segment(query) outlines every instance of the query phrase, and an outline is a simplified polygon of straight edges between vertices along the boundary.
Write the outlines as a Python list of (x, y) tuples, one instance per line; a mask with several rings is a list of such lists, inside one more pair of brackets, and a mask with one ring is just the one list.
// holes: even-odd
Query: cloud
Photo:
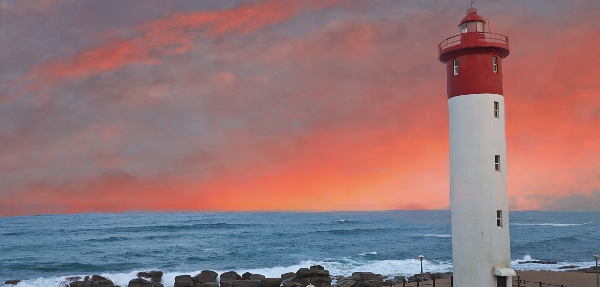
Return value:
[(561, 211), (600, 211), (600, 189), (595, 189), (588, 193), (574, 192), (570, 195), (562, 196), (549, 196), (539, 195), (531, 196), (536, 200), (541, 200), (540, 208), (544, 210)]

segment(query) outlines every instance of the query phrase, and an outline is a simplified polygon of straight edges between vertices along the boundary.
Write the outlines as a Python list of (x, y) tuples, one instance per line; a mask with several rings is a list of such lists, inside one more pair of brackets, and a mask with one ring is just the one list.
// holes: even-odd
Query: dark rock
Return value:
[(108, 280), (107, 279), (107, 278), (97, 275), (92, 275), (91, 280), (92, 281)]
[(356, 286), (357, 281), (356, 281), (349, 279), (344, 279), (340, 281), (335, 285), (338, 287), (352, 287)]
[(304, 287), (301, 283), (293, 281), (284, 281), (282, 282), (283, 286), (284, 287)]
[(194, 286), (191, 275), (180, 275), (175, 277), (175, 282), (174, 287), (194, 287)]
[(260, 274), (251, 274), (249, 280), (261, 281), (261, 280), (265, 278), (265, 276)]
[(284, 279), (278, 278), (262, 278), (261, 281), (263, 287), (279, 287), (281, 284), (283, 280)]
[(324, 270), (326, 269), (322, 266), (318, 265), (314, 266), (312, 266), (308, 269), (313, 270)]
[[(151, 282), (141, 278), (137, 278), (129, 281), (128, 286), (129, 287), (153, 287), (151, 283)], [(138, 276), (140, 276), (139, 274), (138, 272)], [(141, 271), (140, 273), (142, 273)]]
[(19, 283), (20, 282), (22, 281), (20, 280), (8, 280), (3, 284), (8, 285), (15, 285)]
[(249, 280), (236, 280), (232, 282), (232, 287), (262, 287), (261, 281)]
[(296, 273), (296, 278), (299, 279), (313, 277), (325, 277), (330, 275), (328, 270), (313, 270), (306, 268), (300, 268)]
[(353, 280), (358, 281), (383, 281), (383, 276), (379, 274), (377, 274), (370, 272), (354, 272), (351, 277)]
[(229, 272), (222, 273), (220, 276), (220, 286), (223, 287), (232, 287), (233, 282), (237, 280), (241, 280), (242, 279), (240, 275), (233, 271), (229, 271)]
[(295, 277), (296, 273), (292, 272), (289, 272), (281, 275), (282, 280), (285, 280), (292, 277)]
[(241, 280), (249, 280), (249, 279), (252, 274), (253, 273), (247, 272), (246, 271), (243, 275), (242, 273)]
[(153, 281), (159, 282), (162, 280), (163, 272), (161, 271), (155, 270), (151, 270), (153, 271), (149, 271), (139, 272), (137, 275), (138, 277), (143, 278), (147, 278), (152, 280)]
[(557, 269), (574, 269), (579, 267), (581, 266), (573, 265), (569, 265), (565, 266), (562, 266)]
[(213, 282), (205, 282), (200, 284), (199, 283), (198, 287), (219, 287), (219, 285), (217, 283)]
[(401, 283), (406, 282), (406, 280), (405, 276), (395, 276), (392, 282), (395, 284), (399, 284)]
[(528, 261), (519, 261), (516, 263), (521, 264), (525, 264), (529, 263), (538, 264), (557, 264), (557, 262), (555, 261), (547, 261), (535, 260), (532, 260)]
[[(415, 275), (408, 278), (407, 281), (410, 282), (420, 282), (421, 280), (421, 274), (415, 274)], [(432, 278), (430, 273), (427, 272), (423, 274), (423, 280), (426, 281), (430, 281)]]
[(197, 283), (201, 284), (204, 283), (210, 282), (215, 283), (218, 276), (219, 275), (215, 272), (210, 270), (204, 270), (199, 274), (194, 277), (197, 278)]

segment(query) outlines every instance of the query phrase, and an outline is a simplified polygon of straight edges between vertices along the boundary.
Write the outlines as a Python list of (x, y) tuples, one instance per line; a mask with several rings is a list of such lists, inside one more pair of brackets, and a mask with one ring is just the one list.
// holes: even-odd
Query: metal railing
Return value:
[[(485, 42), (494, 43), (498, 43), (508, 45), (508, 37), (502, 34), (497, 33), (485, 32), (479, 32), (479, 38)], [(438, 50), (440, 51), (447, 48), (461, 44), (461, 35), (456, 35), (448, 38), (442, 41), (438, 46)]]
[[(402, 287), (421, 287), (430, 286), (434, 287), (443, 285), (453, 287), (453, 277), (448, 278), (442, 278), (447, 280), (443, 280), (437, 279), (443, 282), (437, 282), (436, 284), (436, 279), (428, 280), (422, 283), (418, 281), (414, 282), (402, 282)], [(520, 277), (521, 276), (516, 276), (516, 279), (514, 276), (512, 286), (519, 287), (527, 287), (525, 286), (538, 287), (550, 286), (561, 287), (566, 287), (565, 285), (559, 284), (554, 284), (545, 282), (537, 281), (526, 280)], [(398, 283), (390, 283), (389, 287), (401, 285)], [(386, 285), (382, 285), (381, 287), (386, 287)]]

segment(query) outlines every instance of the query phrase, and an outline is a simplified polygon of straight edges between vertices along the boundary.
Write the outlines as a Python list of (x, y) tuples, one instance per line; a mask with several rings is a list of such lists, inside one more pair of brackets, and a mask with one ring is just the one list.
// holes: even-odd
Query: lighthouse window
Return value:
[(466, 23), (464, 23), (460, 25), (461, 34), (464, 33), (468, 32), (467, 31)]
[(458, 59), (454, 59), (453, 61), (454, 75), (458, 75)]
[(497, 58), (495, 55), (493, 58), (493, 69), (494, 73), (498, 73), (498, 63)]
[(495, 155), (495, 170), (499, 172), (500, 170), (500, 155)]
[(495, 118), (499, 118), (499, 102), (494, 102), (494, 116)]
[(484, 26), (485, 26), (484, 24), (486, 23), (482, 22), (477, 22), (477, 31), (480, 32), (484, 32), (484, 28), (485, 30)]
[(498, 227), (502, 227), (502, 210), (497, 210), (497, 225)]

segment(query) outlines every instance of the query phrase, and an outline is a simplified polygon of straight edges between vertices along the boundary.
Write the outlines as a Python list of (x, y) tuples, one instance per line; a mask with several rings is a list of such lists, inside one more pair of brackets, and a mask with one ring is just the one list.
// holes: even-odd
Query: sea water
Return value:
[[(101, 275), (110, 279), (118, 285), (125, 286), (139, 271), (160, 270), (164, 272), (163, 281), (166, 286), (172, 286), (175, 276), (183, 274), (196, 275), (202, 270), (249, 272), (272, 277), (313, 265), (322, 265), (333, 275), (347, 276), (356, 271), (369, 271), (389, 276), (417, 274), (421, 268), (417, 255), (425, 255), (424, 268), (426, 272), (446, 272), (452, 270), (450, 211), (383, 211), (379, 212), (333, 212), (311, 213), (276, 212), (216, 213), (209, 212), (42, 215), (0, 218), (0, 284), (9, 279), (22, 279), (18, 286), (58, 286), (69, 276)], [(592, 255), (600, 252), (598, 237), (600, 233), (600, 213), (578, 213), (525, 211), (510, 213), (511, 248), (513, 269), (528, 270), (555, 270), (566, 265), (592, 266), (594, 262)], [(531, 260), (555, 261), (555, 264), (522, 263)]]

